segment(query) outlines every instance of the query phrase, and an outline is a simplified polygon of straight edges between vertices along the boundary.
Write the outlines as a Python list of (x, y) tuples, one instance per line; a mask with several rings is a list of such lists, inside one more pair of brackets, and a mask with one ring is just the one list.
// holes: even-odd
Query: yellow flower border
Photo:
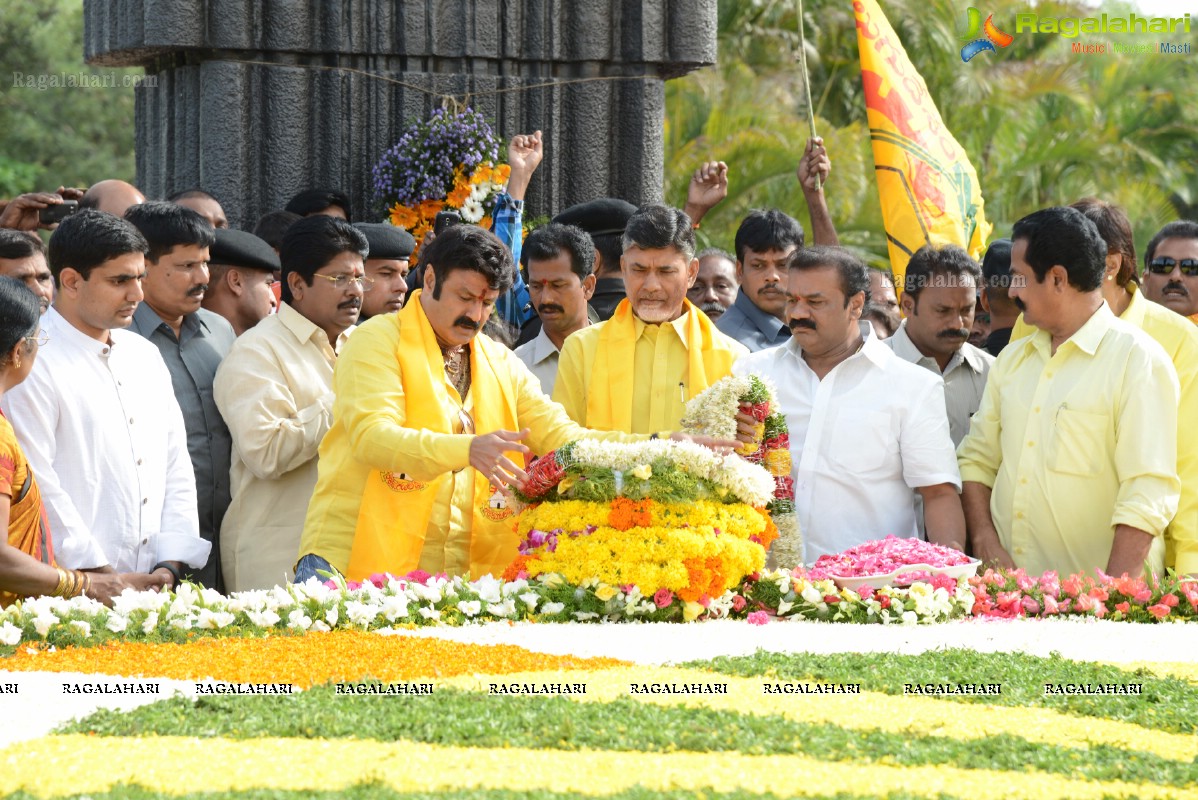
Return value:
[(26, 791), (38, 797), (105, 792), (122, 783), (139, 784), (159, 791), (185, 793), (200, 785), (210, 793), (254, 788), (335, 790), (373, 779), (398, 791), (433, 791), (457, 788), (542, 789), (586, 796), (612, 793), (639, 786), (660, 791), (687, 789), (778, 791), (789, 796), (826, 792), (829, 787), (851, 787), (852, 793), (868, 796), (902, 790), (992, 800), (1025, 797), (1095, 800), (1135, 795), (1146, 800), (1176, 800), (1180, 788), (1122, 782), (1077, 780), (1051, 774), (967, 769), (937, 765), (913, 767), (826, 761), (800, 756), (750, 756), (733, 753), (641, 753), (610, 751), (549, 751), (520, 748), (485, 749), (403, 742), (266, 738), (241, 741), (175, 737), (124, 738), (71, 735), (49, 737), (0, 750), (0, 792)]

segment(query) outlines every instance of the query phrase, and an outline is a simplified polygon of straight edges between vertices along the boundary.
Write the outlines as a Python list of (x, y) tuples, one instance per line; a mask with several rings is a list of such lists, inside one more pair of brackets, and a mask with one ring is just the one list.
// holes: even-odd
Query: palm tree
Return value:
[[(1198, 110), (1190, 100), (1198, 74), (1194, 59), (1120, 55), (1074, 56), (1064, 36), (1020, 34), (1009, 48), (963, 64), (958, 55), (966, 22), (962, 6), (950, 0), (880, 0), (884, 10), (922, 76), (944, 119), (976, 167), (995, 235), (1005, 235), (1014, 221), (1035, 209), (1095, 194), (1126, 207), (1140, 242), (1166, 222), (1181, 215), (1194, 216), (1198, 192)], [(720, 65), (667, 84), (666, 183), (668, 197), (682, 199), (691, 171), (704, 160), (715, 158), (730, 163), (730, 198), (707, 217), (701, 233), (705, 241), (727, 246), (747, 208), (774, 205), (805, 219), (805, 209), (793, 172), (807, 135), (806, 102), (797, 67), (797, 4), (791, 0), (720, 0)], [(819, 134), (825, 139), (835, 166), (826, 193), (842, 239), (876, 262), (886, 255), (861, 88), (855, 29), (849, 4), (830, 0), (805, 0), (806, 51)], [(985, 7), (1012, 33), (1014, 14), (1028, 11), (1023, 0), (993, 0)], [(1043, 16), (1088, 16), (1093, 10), (1072, 0), (1040, 3), (1035, 10)], [(1103, 4), (1109, 16), (1130, 10)]]

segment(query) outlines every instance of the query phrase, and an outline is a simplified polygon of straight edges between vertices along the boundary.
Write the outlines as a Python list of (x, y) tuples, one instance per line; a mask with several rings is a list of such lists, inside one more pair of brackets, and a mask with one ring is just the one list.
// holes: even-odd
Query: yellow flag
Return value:
[(875, 0), (855, 0), (854, 4), (863, 81), (874, 160), (891, 265), (901, 291), (905, 269), (911, 254), (925, 244), (958, 244), (975, 258), (979, 258), (993, 226), (986, 222), (978, 177), (966, 154), (945, 125), (919, 73)]

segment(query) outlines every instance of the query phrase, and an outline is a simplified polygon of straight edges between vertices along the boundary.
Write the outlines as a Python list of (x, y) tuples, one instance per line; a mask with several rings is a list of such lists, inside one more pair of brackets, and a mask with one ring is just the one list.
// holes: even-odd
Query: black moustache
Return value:
[(804, 328), (816, 331), (817, 327), (813, 320), (802, 319), (800, 320), (791, 320), (788, 325), (789, 329), (793, 331), (800, 328)]
[(454, 323), (455, 327), (460, 327), (467, 328), (471, 330), (478, 330), (480, 327), (479, 323), (466, 317), (460, 317)]
[(352, 300), (354, 301), (349, 301), (339, 304), (338, 308), (354, 308), (356, 309), (361, 307), (361, 300)]
[(1018, 309), (1022, 312), (1026, 312), (1026, 307), (1024, 303), (1021, 299), (1017, 298), (1011, 298)]
[(549, 304), (544, 304), (546, 305), (539, 306), (537, 310), (540, 313), (551, 312), (564, 313), (564, 308), (557, 305)]
[(1169, 282), (1161, 292), (1176, 291), (1188, 296), (1188, 289), (1182, 284), (1175, 282)]
[(206, 285), (201, 285), (194, 288), (188, 292), (188, 296), (197, 296), (206, 293), (208, 289), (208, 285), (204, 284)]
[(971, 331), (964, 329), (948, 329), (938, 333), (938, 338), (955, 339), (965, 339), (969, 337), (971, 333)]

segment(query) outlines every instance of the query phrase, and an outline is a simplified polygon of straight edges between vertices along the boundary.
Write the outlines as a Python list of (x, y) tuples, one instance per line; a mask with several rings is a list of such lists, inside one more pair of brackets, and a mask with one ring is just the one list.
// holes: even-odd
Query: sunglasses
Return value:
[(1149, 263), (1148, 268), (1151, 273), (1161, 275), (1166, 275), (1171, 273), (1175, 266), (1179, 267), (1182, 274), (1187, 277), (1193, 277), (1198, 276), (1198, 259), (1184, 259), (1178, 260), (1168, 257), (1160, 257), (1154, 259)]

